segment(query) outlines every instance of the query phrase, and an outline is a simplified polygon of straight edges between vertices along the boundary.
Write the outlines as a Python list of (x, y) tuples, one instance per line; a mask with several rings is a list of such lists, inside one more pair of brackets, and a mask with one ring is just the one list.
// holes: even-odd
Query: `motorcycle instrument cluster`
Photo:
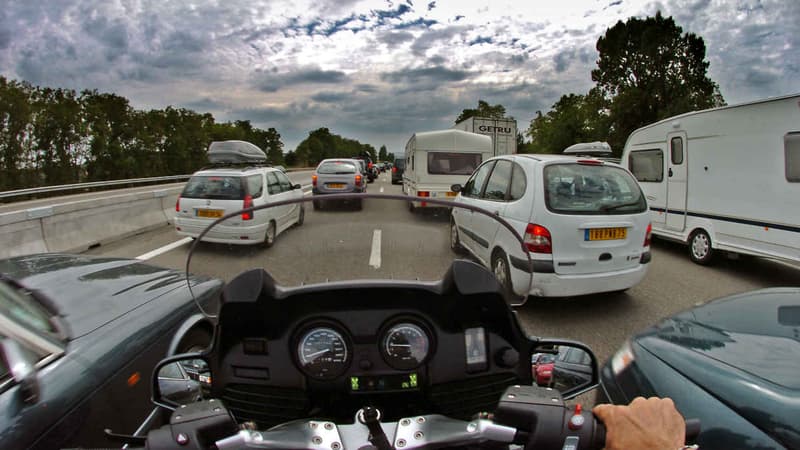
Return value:
[[(348, 332), (338, 324), (321, 321), (312, 326), (302, 329), (296, 340), (296, 359), (299, 367), (305, 374), (317, 380), (331, 380), (344, 374), (349, 368), (355, 352), (351, 344), (352, 340)], [(376, 342), (380, 355), (387, 365), (395, 370), (410, 371), (420, 367), (429, 357), (432, 345), (430, 334), (422, 323), (407, 320), (389, 322), (376, 331)], [(399, 389), (416, 387), (416, 375), (409, 380), (406, 373), (405, 378), (381, 378), (378, 384), (376, 380), (364, 378), (364, 384), (352, 379), (353, 386), (361, 386), (353, 391), (363, 390), (365, 386), (395, 386)]]

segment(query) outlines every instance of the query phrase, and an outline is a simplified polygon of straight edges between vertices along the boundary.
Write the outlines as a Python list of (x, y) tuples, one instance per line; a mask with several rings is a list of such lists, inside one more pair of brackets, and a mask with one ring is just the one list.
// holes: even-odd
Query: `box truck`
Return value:
[(493, 156), (501, 155), (514, 154), (517, 152), (517, 133), (516, 120), (512, 118), (504, 118), (500, 119), (480, 117), (471, 117), (455, 124), (452, 128), (455, 129), (485, 135), (490, 137), (492, 141), (492, 148)]
[(682, 114), (635, 130), (628, 138), (622, 154), (622, 162), (637, 178), (647, 198), (651, 212), (653, 235), (688, 244), (691, 260), (706, 265), (718, 251), (766, 257), (792, 262), (800, 262), (800, 93), (789, 96)]

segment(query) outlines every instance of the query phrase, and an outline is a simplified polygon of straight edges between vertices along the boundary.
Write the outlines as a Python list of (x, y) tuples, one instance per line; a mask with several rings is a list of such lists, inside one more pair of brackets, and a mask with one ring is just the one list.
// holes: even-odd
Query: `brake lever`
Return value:
[(104, 434), (108, 439), (113, 441), (131, 445), (145, 445), (147, 441), (147, 436), (138, 436), (128, 435), (113, 433), (111, 429), (104, 429)]

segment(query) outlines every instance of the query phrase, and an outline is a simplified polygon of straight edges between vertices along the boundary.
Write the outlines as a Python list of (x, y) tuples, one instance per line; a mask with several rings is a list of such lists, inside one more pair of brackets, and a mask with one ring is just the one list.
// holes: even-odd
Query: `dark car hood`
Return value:
[(71, 339), (76, 339), (96, 329), (122, 315), (174, 289), (186, 286), (185, 275), (180, 271), (152, 266), (136, 260), (61, 254), (39, 254), (0, 260), (0, 272), (47, 297), (67, 325)]
[(723, 402), (759, 428), (790, 447), (800, 446), (800, 430), (797, 420), (800, 415), (800, 288), (777, 288), (757, 291), (724, 298), (673, 316), (636, 337), (636, 342)]

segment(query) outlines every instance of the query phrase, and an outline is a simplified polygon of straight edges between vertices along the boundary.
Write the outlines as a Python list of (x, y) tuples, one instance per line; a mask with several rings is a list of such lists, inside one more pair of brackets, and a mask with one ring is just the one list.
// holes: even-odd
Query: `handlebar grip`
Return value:
[[(588, 448), (597, 449), (601, 449), (605, 447), (606, 429), (605, 425), (592, 414), (594, 427), (593, 440), (592, 445)], [(693, 418), (693, 419), (685, 419), (685, 442), (687, 443), (694, 442), (698, 437), (701, 431), (701, 423), (700, 419)]]
[(694, 442), (700, 434), (701, 430), (701, 423), (700, 419), (685, 419), (686, 427), (685, 438), (686, 442)]

